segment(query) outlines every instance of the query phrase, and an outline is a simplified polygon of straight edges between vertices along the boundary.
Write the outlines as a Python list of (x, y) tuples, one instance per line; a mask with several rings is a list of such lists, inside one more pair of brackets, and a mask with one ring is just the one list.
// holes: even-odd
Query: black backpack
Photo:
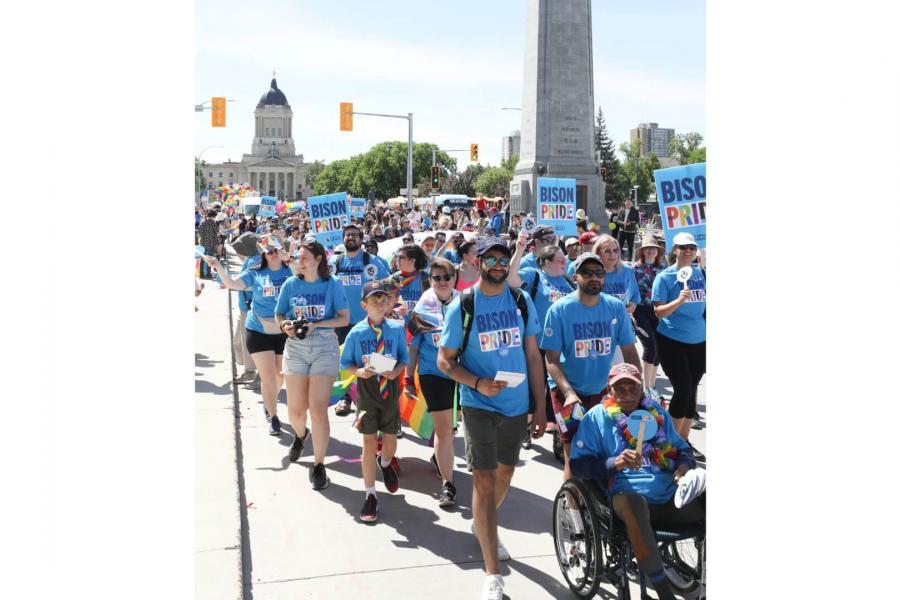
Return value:
[[(460, 293), (460, 306), (462, 313), (463, 339), (457, 355), (461, 357), (467, 346), (471, 331), (474, 318), (475, 305), (474, 286), (472, 286)], [(528, 317), (528, 309), (524, 294), (520, 289), (513, 288), (506, 286), (513, 297), (523, 320), (523, 324), (527, 327)]]

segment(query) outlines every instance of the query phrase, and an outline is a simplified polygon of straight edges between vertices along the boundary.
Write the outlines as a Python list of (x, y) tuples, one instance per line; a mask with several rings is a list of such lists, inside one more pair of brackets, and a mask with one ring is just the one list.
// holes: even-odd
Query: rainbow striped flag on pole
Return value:
[(400, 401), (400, 407), (401, 419), (422, 438), (426, 440), (430, 440), (434, 433), (434, 424), (432, 415), (427, 410), (427, 406), (421, 391), (418, 370), (415, 371), (415, 381), (417, 392), (417, 396), (413, 396), (404, 390), (401, 394)]

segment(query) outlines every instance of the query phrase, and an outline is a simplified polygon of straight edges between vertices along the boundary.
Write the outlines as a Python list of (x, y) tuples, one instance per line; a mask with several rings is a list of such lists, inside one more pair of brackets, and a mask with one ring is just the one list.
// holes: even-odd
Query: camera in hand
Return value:
[(285, 327), (293, 326), (294, 330), (297, 338), (301, 340), (305, 338), (308, 332), (308, 322), (306, 318), (302, 318), (298, 320), (285, 320)]

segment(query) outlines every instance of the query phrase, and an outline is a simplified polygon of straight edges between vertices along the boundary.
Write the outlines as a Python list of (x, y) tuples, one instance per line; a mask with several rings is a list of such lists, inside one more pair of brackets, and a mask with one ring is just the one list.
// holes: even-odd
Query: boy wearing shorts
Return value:
[[(399, 489), (399, 477), (391, 462), (397, 447), (397, 433), (400, 423), (399, 395), (401, 391), (399, 377), (404, 371), (409, 360), (404, 325), (383, 318), (388, 309), (389, 289), (383, 282), (373, 281), (364, 285), (361, 303), (367, 318), (354, 325), (347, 336), (341, 358), (340, 368), (357, 375), (357, 408), (356, 427), (363, 435), (362, 471), (366, 499), (359, 518), (367, 523), (377, 521), (377, 497), (375, 489), (375, 462), (380, 467), (386, 489), (392, 493)], [(392, 369), (378, 374), (370, 364), (371, 354), (381, 354), (396, 361)], [(382, 432), (383, 447), (381, 453), (377, 453), (378, 431)]]

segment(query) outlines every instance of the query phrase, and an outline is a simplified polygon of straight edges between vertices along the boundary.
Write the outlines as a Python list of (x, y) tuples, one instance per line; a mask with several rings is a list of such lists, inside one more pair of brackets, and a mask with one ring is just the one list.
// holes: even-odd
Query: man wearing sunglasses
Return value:
[[(344, 253), (334, 255), (329, 262), (330, 269), (341, 282), (349, 305), (350, 315), (350, 325), (334, 329), (341, 345), (354, 324), (366, 319), (366, 313), (361, 304), (363, 286), (370, 281), (379, 281), (391, 275), (384, 261), (361, 249), (362, 233), (358, 226), (352, 224), (344, 227), (343, 236)], [(335, 415), (344, 416), (351, 412), (351, 403), (349, 395), (345, 395), (335, 406)]]
[(557, 240), (553, 228), (548, 226), (541, 226), (536, 229), (533, 234), (534, 246), (533, 250), (520, 261), (519, 270), (527, 268), (532, 268), (536, 270), (540, 268), (536, 258), (539, 252), (546, 246), (556, 244)]
[(585, 413), (600, 402), (607, 393), (606, 382), (614, 359), (616, 347), (620, 347), (625, 361), (640, 369), (640, 361), (635, 345), (636, 340), (631, 320), (623, 302), (613, 296), (602, 293), (606, 275), (601, 257), (592, 253), (584, 253), (573, 262), (577, 290), (552, 304), (547, 314), (540, 343), (545, 353), (547, 368), (552, 380), (550, 393), (553, 411), (563, 446), (565, 459), (563, 481), (570, 479), (569, 458), (571, 442)]
[[(543, 435), (546, 423), (544, 399), (544, 375), (537, 340), (540, 329), (532, 299), (520, 290), (511, 290), (506, 283), (512, 251), (497, 237), (478, 240), (477, 255), (480, 260), (480, 281), (453, 301), (447, 313), (439, 343), (438, 368), (460, 385), (460, 395), (465, 424), (466, 458), (473, 472), (473, 532), (478, 538), (486, 566), (485, 587), (503, 585), (498, 560), (509, 560), (510, 556), (497, 536), (497, 510), (505, 498), (518, 460), (522, 434), (527, 422), (530, 388), (537, 404), (532, 425), (532, 437), (537, 438)], [(499, 370), (526, 375), (526, 379), (513, 387), (496, 378)], [(462, 306), (468, 293), (472, 302), (472, 311), (464, 323)], [(517, 302), (523, 302), (527, 313), (527, 323)], [(470, 335), (465, 338), (466, 322)]]

